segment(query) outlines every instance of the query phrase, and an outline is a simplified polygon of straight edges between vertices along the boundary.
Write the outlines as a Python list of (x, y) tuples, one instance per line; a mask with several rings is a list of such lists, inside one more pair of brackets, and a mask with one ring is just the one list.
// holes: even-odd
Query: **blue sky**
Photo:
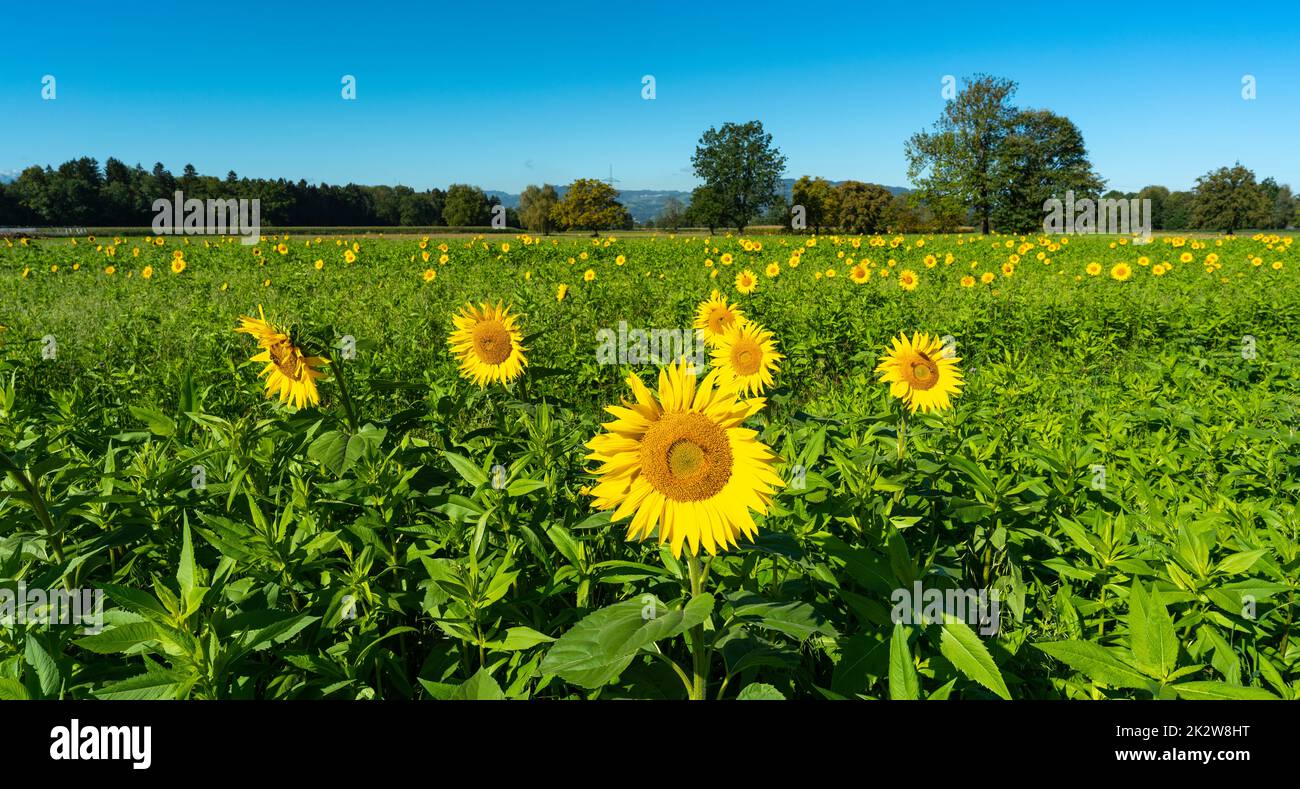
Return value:
[[(711, 3), (501, 2), (486, 3), (316, 3), (295, 9), (235, 1), (211, 7), (116, 3), (9, 4), (0, 56), (0, 173), (85, 155), (180, 170), (188, 161), (202, 171), (344, 183), (400, 183), (420, 188), (466, 182), (513, 192), (528, 184), (607, 176), (611, 164), (621, 188), (691, 189), (690, 158), (702, 130), (725, 121), (761, 120), (788, 158), (788, 177), (810, 174), (907, 186), (903, 141), (939, 117), (942, 77), (989, 73), (1018, 81), (1017, 105), (1050, 109), (1070, 117), (1082, 130), (1094, 165), (1111, 187), (1128, 190), (1152, 183), (1187, 189), (1205, 171), (1235, 162), (1300, 187), (1300, 68), (1295, 45), (1300, 31), (1300, 5), (1240, 3), (1199, 8), (1194, 3), (1089, 5), (1083, 13), (1058, 3), (863, 4), (848, 2)], [(41, 100), (41, 79), (48, 73), (57, 79), (57, 99)], [(357, 77), (357, 100), (340, 98), (344, 74)], [(656, 77), (656, 100), (642, 100), (642, 75)], [(1257, 99), (1243, 101), (1241, 80), (1256, 77)]]

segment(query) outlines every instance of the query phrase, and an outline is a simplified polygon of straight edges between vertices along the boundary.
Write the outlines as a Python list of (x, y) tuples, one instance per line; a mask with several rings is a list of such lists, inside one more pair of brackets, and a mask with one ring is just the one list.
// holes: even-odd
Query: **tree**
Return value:
[(1016, 112), (1009, 102), (1016, 89), (1016, 82), (978, 74), (954, 99), (948, 102), (931, 132), (922, 131), (912, 136), (905, 145), (909, 178), (918, 188), (921, 197), (938, 212), (949, 212), (958, 206), (969, 207), (979, 222), (984, 233), (988, 234), (998, 188), (998, 158), (1005, 140), (1011, 132)]
[(885, 228), (887, 211), (894, 196), (882, 186), (854, 181), (845, 181), (837, 187), (837, 201), (839, 209), (837, 224), (846, 231), (859, 234), (880, 232)]
[(884, 213), (885, 228), (888, 232), (911, 233), (932, 230), (948, 231), (956, 228), (960, 217), (956, 214), (936, 215), (927, 205), (922, 202), (916, 193), (893, 196)]
[(404, 226), (431, 226), (436, 224), (439, 218), (437, 207), (431, 195), (427, 192), (417, 193), (412, 190), (407, 190), (399, 195), (399, 214), (400, 224)]
[(695, 174), (708, 185), (721, 204), (724, 218), (734, 224), (740, 232), (776, 198), (786, 159), (772, 143), (772, 137), (764, 131), (761, 122), (755, 120), (742, 124), (727, 122), (719, 129), (711, 127), (701, 136), (692, 160)]
[(669, 197), (665, 202), (654, 224), (659, 228), (675, 230), (682, 226), (684, 218), (684, 208), (681, 202), (675, 197)]
[(557, 192), (554, 186), (549, 184), (545, 184), (540, 187), (532, 185), (527, 186), (521, 194), (518, 212), (523, 227), (532, 232), (540, 232), (544, 235), (548, 235), (554, 225), (550, 215), (559, 200)]
[(1007, 135), (995, 152), (993, 176), (997, 185), (990, 215), (994, 226), (1001, 232), (1030, 233), (1043, 228), (1044, 204), (1051, 199), (1064, 200), (1067, 191), (1074, 191), (1076, 199), (1095, 198), (1105, 182), (1092, 170), (1081, 132), (1069, 119), (1045, 110), (1022, 110), (1013, 117)]
[(805, 226), (813, 228), (814, 232), (820, 233), (823, 227), (836, 227), (839, 223), (839, 194), (829, 181), (821, 177), (811, 177), (806, 175), (799, 178), (792, 187), (792, 206), (803, 206)]
[(781, 227), (787, 229), (791, 229), (791, 203), (782, 195), (778, 195), (768, 206), (761, 220), (763, 224)]
[(1231, 168), (1223, 167), (1199, 177), (1195, 189), (1195, 201), (1192, 213), (1193, 225), (1199, 228), (1217, 230), (1230, 234), (1241, 228), (1257, 228), (1267, 226), (1272, 208), (1264, 191), (1256, 181), (1252, 171), (1237, 163)]
[(564, 198), (553, 207), (551, 217), (558, 225), (567, 229), (587, 229), (596, 235), (600, 229), (624, 227), (630, 221), (630, 216), (624, 206), (616, 200), (618, 193), (609, 183), (596, 179), (578, 179), (569, 186)]
[(1151, 227), (1155, 230), (1165, 229), (1165, 204), (1169, 197), (1170, 190), (1162, 186), (1153, 185), (1145, 187), (1137, 193), (1137, 199), (1142, 200), (1150, 200)]
[(1192, 214), (1195, 201), (1194, 193), (1183, 191), (1172, 191), (1165, 199), (1162, 212), (1162, 222), (1164, 230), (1183, 230), (1192, 228)]
[(1260, 182), (1260, 186), (1264, 193), (1270, 207), (1270, 217), (1266, 227), (1276, 229), (1286, 229), (1295, 221), (1297, 209), (1297, 202), (1289, 185), (1279, 184), (1274, 178), (1270, 177)]
[(463, 184), (452, 184), (448, 189), (442, 212), (443, 221), (450, 227), (467, 227), (487, 225), (490, 221), (490, 205), (486, 195), (480, 187)]
[(705, 184), (694, 189), (691, 194), (690, 202), (686, 210), (686, 222), (691, 226), (708, 228), (711, 234), (726, 221), (724, 214), (725, 210), (722, 199), (715, 190)]

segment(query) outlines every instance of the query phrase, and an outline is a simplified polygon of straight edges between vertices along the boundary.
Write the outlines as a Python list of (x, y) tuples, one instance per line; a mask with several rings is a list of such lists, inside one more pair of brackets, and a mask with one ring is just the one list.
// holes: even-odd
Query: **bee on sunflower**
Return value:
[(306, 354), (300, 341), (289, 332), (283, 331), (267, 320), (260, 304), (259, 318), (241, 316), (241, 324), (235, 331), (253, 336), (262, 350), (260, 354), (251, 357), (250, 361), (266, 363), (258, 377), (265, 377), (265, 397), (278, 396), (281, 402), (290, 403), (299, 408), (319, 404), (319, 394), (315, 381), (324, 375), (318, 368), (330, 363), (328, 358)]

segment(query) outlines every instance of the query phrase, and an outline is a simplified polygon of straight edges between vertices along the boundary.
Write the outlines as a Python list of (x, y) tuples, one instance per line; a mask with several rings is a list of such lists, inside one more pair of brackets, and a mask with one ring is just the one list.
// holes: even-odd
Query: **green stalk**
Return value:
[(900, 462), (905, 458), (906, 452), (906, 437), (907, 411), (905, 407), (901, 412), (897, 436), (897, 458)]
[(46, 536), (57, 561), (62, 564), (65, 560), (62, 548), (62, 540), (61, 531), (56, 528), (46, 507), (35, 481), (31, 478), (5, 453), (0, 452), (0, 466), (6, 470), (27, 492), (38, 519), (46, 529)]
[[(704, 646), (704, 627), (702, 623), (691, 628), (688, 640), (692, 655), (693, 673), (693, 684), (688, 697), (692, 700), (704, 700), (706, 696), (710, 651)], [(687, 555), (691, 587), (692, 600), (702, 593), (707, 570), (703, 569), (696, 555)]]
[(339, 385), (342, 401), (350, 429), (353, 434), (357, 433), (358, 429), (358, 422), (347, 385), (347, 380), (344, 371), (344, 366), (339, 360), (330, 360), (334, 367), (335, 379)]

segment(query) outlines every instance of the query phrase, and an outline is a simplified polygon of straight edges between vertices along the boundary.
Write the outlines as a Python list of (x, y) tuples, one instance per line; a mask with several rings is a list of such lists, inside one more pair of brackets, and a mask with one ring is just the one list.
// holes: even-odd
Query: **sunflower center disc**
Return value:
[(668, 456), (668, 466), (675, 477), (683, 478), (688, 477), (698, 472), (704, 464), (705, 460), (704, 453), (702, 449), (688, 440), (683, 439), (675, 442), (669, 449)]
[(290, 378), (296, 379), (298, 374), (298, 363), (291, 344), (282, 341), (276, 343), (269, 348), (269, 352), (274, 363), (281, 373)]
[(730, 443), (723, 429), (703, 414), (692, 412), (665, 414), (649, 428), (643, 436), (641, 450), (642, 472), (656, 490), (669, 499), (677, 501), (698, 501), (711, 498), (724, 488), (732, 474), (733, 458)]
[(936, 363), (924, 354), (920, 354), (910, 363), (911, 377), (910, 385), (915, 389), (928, 390), (937, 384), (939, 371)]
[(509, 358), (512, 350), (511, 338), (509, 333), (499, 321), (486, 321), (478, 324), (474, 327), (472, 335), (475, 352), (479, 359), (488, 364), (497, 365), (501, 364)]
[(744, 341), (743, 344), (738, 345), (733, 352), (732, 357), (733, 365), (737, 373), (747, 376), (755, 374), (759, 371), (762, 354), (757, 345), (750, 341)]

